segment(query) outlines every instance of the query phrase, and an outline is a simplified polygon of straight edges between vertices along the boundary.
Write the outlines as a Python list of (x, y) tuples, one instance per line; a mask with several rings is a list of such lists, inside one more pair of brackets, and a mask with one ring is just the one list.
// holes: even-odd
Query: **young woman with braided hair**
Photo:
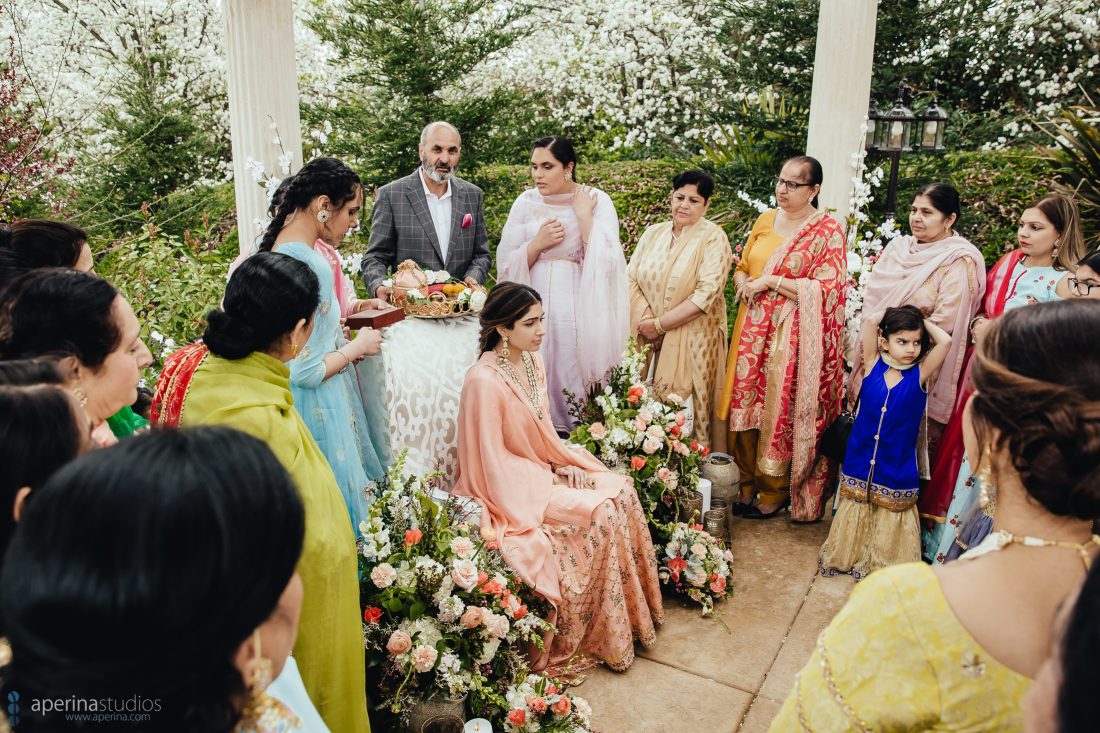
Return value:
[[(315, 314), (313, 334), (290, 362), (290, 382), (295, 405), (332, 468), (349, 510), (352, 528), (357, 528), (374, 496), (375, 483), (382, 477), (388, 461), (384, 412), (381, 395), (381, 364), (372, 358), (380, 353), (381, 332), (362, 328), (351, 342), (345, 339), (331, 250), (321, 249), (315, 242), (340, 242), (356, 225), (364, 197), (359, 177), (350, 167), (335, 158), (317, 158), (304, 165), (286, 187), (260, 243), (260, 251), (273, 251), (293, 257), (309, 266), (320, 282), (320, 303)], [(364, 307), (384, 307), (383, 303), (367, 300), (358, 302)]]
[(1050, 651), (1050, 633), (1059, 605), (1081, 584), (1100, 550), (1100, 538), (1092, 534), (1093, 521), (1100, 516), (1100, 339), (1100, 304), (1082, 298), (1009, 310), (990, 324), (974, 353), (971, 375), (973, 393), (962, 415), (965, 446), (981, 476), (982, 503), (994, 513), (993, 533), (954, 563), (932, 566), (917, 562), (877, 570), (856, 587), (844, 608), (820, 635), (815, 653), (796, 679), (793, 689), (771, 728), (775, 731), (922, 730), (951, 731), (975, 730), (1022, 731), (1022, 699)]

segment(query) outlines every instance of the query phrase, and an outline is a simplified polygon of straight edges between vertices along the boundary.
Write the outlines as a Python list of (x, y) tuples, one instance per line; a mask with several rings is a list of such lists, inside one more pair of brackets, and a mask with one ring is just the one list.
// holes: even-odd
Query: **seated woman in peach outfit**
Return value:
[(458, 439), (458, 474), (453, 494), (475, 498), (482, 507), (481, 524), (484, 537), (498, 541), (507, 563), (556, 610), (551, 619), (557, 629), (535, 667), (562, 665), (576, 655), (572, 669), (602, 662), (619, 672), (633, 663), (635, 638), (647, 647), (656, 641), (655, 627), (664, 620), (656, 559), (646, 520), (631, 479), (612, 472), (587, 451), (567, 449), (557, 435), (551, 420), (545, 373), (538, 351), (544, 334), (542, 304), (538, 292), (525, 285), (503, 281), (492, 290), (481, 314), (480, 360), (467, 372), (461, 396)]

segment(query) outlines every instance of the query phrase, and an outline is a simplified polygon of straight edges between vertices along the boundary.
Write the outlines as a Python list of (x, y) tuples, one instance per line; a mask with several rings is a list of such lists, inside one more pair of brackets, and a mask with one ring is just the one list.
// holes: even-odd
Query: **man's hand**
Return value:
[(376, 290), (375, 294), (377, 298), (387, 302), (387, 304), (390, 300), (392, 295), (392, 288), (384, 285), (380, 285)]
[(467, 276), (464, 280), (464, 284), (472, 290), (478, 290), (482, 288), (481, 284), (472, 276)]

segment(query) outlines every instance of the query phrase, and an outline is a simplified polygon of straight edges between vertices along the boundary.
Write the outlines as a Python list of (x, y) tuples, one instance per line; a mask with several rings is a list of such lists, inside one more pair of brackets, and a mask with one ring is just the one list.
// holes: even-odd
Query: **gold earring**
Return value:
[(298, 727), (303, 726), (299, 718), (283, 703), (269, 695), (266, 691), (273, 680), (273, 666), (271, 660), (262, 656), (259, 629), (255, 629), (253, 637), (258, 659), (249, 681), (248, 698), (241, 711), (241, 718), (235, 729), (235, 733), (274, 733), (285, 730), (284, 724), (289, 723)]
[(996, 487), (994, 482), (991, 468), (992, 458), (992, 448), (988, 447), (985, 456), (989, 458), (988, 462), (983, 458), (983, 467), (976, 478), (979, 483), (979, 505), (983, 512), (992, 517), (995, 511), (996, 499)]
[(297, 357), (297, 356), (299, 352), (299, 348), (296, 342), (292, 342), (292, 359)]
[(329, 218), (329, 213), (327, 209), (320, 209), (316, 214), (316, 218), (319, 222), (323, 224), (327, 222)]
[(506, 360), (510, 357), (509, 343), (509, 339), (506, 335), (502, 335), (502, 344), (501, 357)]
[(71, 391), (78, 401), (81, 407), (85, 407), (87, 405), (88, 399), (86, 392), (80, 387), (74, 387)]

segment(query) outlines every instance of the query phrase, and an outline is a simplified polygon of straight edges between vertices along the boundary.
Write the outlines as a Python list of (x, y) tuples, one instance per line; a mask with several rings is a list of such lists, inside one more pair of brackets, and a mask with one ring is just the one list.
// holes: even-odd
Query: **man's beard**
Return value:
[(425, 174), (432, 180), (437, 183), (442, 183), (447, 181), (455, 172), (457, 165), (450, 166), (448, 170), (444, 172), (437, 170), (435, 166), (426, 159), (421, 158), (421, 166)]

